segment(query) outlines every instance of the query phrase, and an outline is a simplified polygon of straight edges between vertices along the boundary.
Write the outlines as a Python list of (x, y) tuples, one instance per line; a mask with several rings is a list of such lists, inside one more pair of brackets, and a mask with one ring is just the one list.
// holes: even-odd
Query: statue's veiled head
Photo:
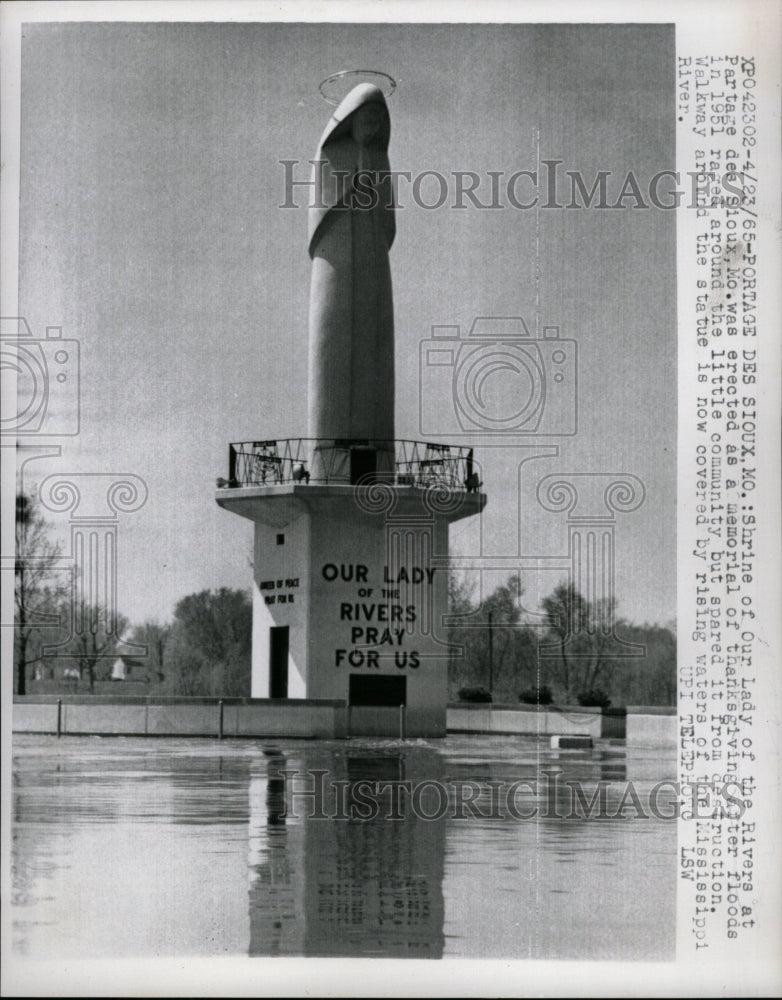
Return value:
[(367, 83), (357, 85), (346, 96), (337, 108), (327, 125), (320, 142), (320, 148), (339, 139), (350, 136), (359, 146), (376, 148), (387, 151), (390, 137), (390, 118), (383, 92), (376, 86)]
[(361, 146), (377, 145), (383, 148), (387, 147), (387, 137), (384, 145), (384, 136), (387, 136), (389, 129), (388, 114), (384, 104), (374, 101), (361, 105), (349, 118), (353, 139)]
[(319, 197), (309, 207), (309, 247), (312, 254), (316, 235), (330, 210), (343, 204), (346, 177), (350, 177), (358, 169), (378, 172), (374, 184), (379, 195), (384, 217), (385, 240), (389, 248), (393, 242), (395, 230), (393, 189), (388, 176), (390, 169), (387, 152), (390, 136), (390, 118), (383, 92), (375, 85), (363, 83), (353, 88), (336, 109), (323, 132), (314, 161), (313, 178)]

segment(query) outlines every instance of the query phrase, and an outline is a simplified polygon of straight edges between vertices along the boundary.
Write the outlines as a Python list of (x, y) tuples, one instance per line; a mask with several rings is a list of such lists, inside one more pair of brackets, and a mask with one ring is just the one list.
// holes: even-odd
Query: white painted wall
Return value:
[[(252, 657), (252, 697), (269, 698), (269, 679), (270, 627), (289, 625), (288, 698), (304, 698), (309, 696), (307, 690), (307, 625), (309, 614), (309, 515), (304, 511), (292, 513), (292, 520), (282, 526), (255, 522), (254, 559)], [(277, 545), (277, 534), (284, 534), (284, 544)], [(267, 603), (266, 597), (275, 598), (272, 604)], [(298, 580), (297, 585), (288, 585), (291, 580)], [(280, 602), (280, 596), (287, 600)]]

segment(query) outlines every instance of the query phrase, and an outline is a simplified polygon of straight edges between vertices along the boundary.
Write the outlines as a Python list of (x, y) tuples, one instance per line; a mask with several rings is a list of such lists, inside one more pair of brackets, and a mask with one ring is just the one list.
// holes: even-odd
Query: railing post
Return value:
[(228, 480), (230, 486), (236, 482), (236, 450), (233, 444), (229, 444), (229, 461)]

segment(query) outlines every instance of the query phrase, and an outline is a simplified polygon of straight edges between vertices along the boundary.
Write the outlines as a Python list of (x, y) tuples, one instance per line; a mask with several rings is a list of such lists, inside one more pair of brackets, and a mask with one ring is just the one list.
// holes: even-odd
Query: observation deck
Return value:
[(443, 515), (449, 522), (481, 512), (487, 501), (472, 448), (409, 440), (286, 438), (230, 443), (229, 448), (228, 477), (217, 479), (216, 501), (221, 507), (257, 522), (280, 523), (297, 510), (320, 508), (333, 501), (348, 498), (365, 514), (380, 514), (392, 510)]
[(436, 443), (407, 440), (346, 440), (299, 438), (287, 438), (231, 443), (229, 447), (228, 477), (217, 479), (218, 490), (292, 484), (368, 486), (377, 483), (426, 489), (432, 486), (470, 493), (479, 493), (483, 485), (473, 459), (473, 449)]

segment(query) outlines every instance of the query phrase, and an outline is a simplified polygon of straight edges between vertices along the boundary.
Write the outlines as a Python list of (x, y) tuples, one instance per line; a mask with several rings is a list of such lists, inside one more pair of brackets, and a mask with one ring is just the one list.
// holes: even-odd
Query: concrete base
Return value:
[(333, 700), (274, 700), (186, 698), (130, 698), (114, 699), (85, 696), (32, 696), (13, 700), (13, 732), (65, 735), (182, 736), (219, 738), (230, 737), (275, 737), (341, 739), (347, 736), (347, 708), (344, 702)]
[(593, 739), (612, 739), (625, 740), (628, 746), (653, 747), (674, 753), (678, 742), (678, 726), (676, 708), (671, 706), (630, 706), (626, 709), (602, 709), (576, 706), (490, 705), (458, 702), (450, 704), (447, 711), (447, 730), (454, 733), (495, 734), (513, 734), (539, 736), (587, 736)]
[(560, 735), (589, 736), (596, 739), (602, 737), (602, 714), (600, 709), (569, 707), (554, 709), (532, 706), (500, 706), (494, 707), (490, 705), (457, 703), (448, 705), (447, 728), (449, 732), (509, 734), (549, 736)]
[[(446, 732), (478, 734), (548, 736), (559, 749), (575, 748), (563, 741), (613, 738), (616, 717), (609, 716), (609, 733), (604, 730), (606, 719), (598, 709), (536, 710), (533, 706), (494, 708), (483, 705), (449, 705), (447, 713), (437, 710), (390, 707), (348, 706), (344, 700), (312, 699), (235, 699), (152, 697), (122, 697), (33, 695), (13, 700), (13, 732), (72, 735), (184, 736), (221, 737), (278, 737), (330, 739), (385, 736), (395, 738), (444, 737)], [(674, 707), (640, 707), (627, 709), (627, 746), (652, 747), (673, 753), (678, 743), (678, 722)]]
[(439, 738), (446, 736), (446, 712), (434, 709), (420, 709), (406, 708), (402, 711), (398, 708), (382, 706), (375, 707), (363, 706), (348, 706), (348, 735), (352, 737), (362, 737)]
[(424, 737), (445, 736), (449, 644), (445, 622), (448, 604), (448, 527), (451, 522), (479, 513), (487, 501), (483, 494), (446, 490), (442, 495), (418, 487), (379, 483), (369, 486), (298, 484), (218, 489), (216, 500), (225, 509), (255, 522), (251, 691), (254, 698), (336, 699), (351, 705), (351, 731), (368, 736), (399, 736), (399, 709), (404, 705), (408, 735)]
[(627, 743), (641, 747), (668, 748), (677, 746), (679, 741), (678, 718), (675, 707), (639, 706), (630, 706), (627, 710)]

